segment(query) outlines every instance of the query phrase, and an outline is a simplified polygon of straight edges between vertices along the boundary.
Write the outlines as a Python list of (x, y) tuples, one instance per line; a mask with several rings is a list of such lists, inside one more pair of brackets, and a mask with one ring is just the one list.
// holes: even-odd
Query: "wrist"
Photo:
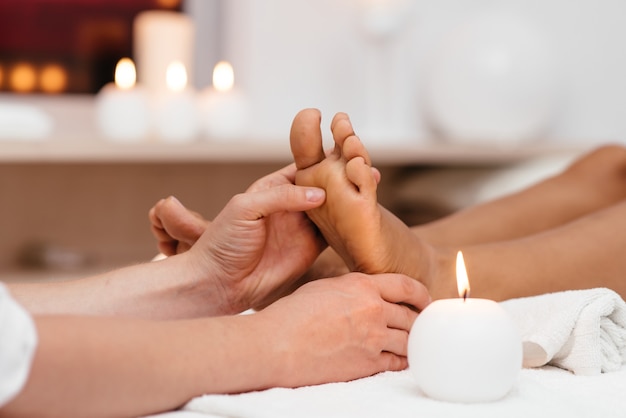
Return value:
[(240, 311), (236, 307), (232, 296), (226, 287), (222, 285), (220, 278), (221, 271), (211, 258), (203, 254), (197, 254), (192, 250), (170, 257), (174, 261), (179, 265), (175, 271), (178, 283), (176, 291), (177, 296), (196, 306), (198, 311), (198, 316), (214, 316), (235, 314)]
[(257, 378), (260, 385), (259, 389), (274, 387), (293, 387), (292, 381), (297, 367), (293, 359), (299, 355), (294, 339), (294, 335), (290, 335), (288, 322), (279, 311), (277, 316), (271, 306), (267, 308), (249, 315), (237, 315), (236, 319), (248, 322), (247, 334), (249, 338), (248, 343), (252, 342), (254, 349), (253, 364), (249, 365), (250, 368), (261, 367), (257, 372)]

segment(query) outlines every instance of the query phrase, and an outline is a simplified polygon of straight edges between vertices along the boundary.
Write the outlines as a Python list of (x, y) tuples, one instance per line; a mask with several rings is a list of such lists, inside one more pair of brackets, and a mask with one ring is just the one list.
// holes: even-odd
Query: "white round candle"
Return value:
[[(486, 402), (501, 399), (510, 391), (516, 382), (522, 366), (522, 346), (521, 337), (516, 325), (502, 307), (493, 300), (465, 298), (436, 300), (422, 311), (414, 323), (409, 335), (408, 352), (409, 367), (419, 387), (427, 396), (441, 401), (462, 402)], [(468, 288), (460, 294), (467, 294)]]
[(117, 63), (115, 74), (115, 82), (107, 84), (101, 89), (96, 98), (96, 121), (105, 138), (120, 142), (137, 142), (146, 137), (150, 127), (150, 115), (147, 95), (141, 87), (135, 85), (136, 75), (134, 65), (130, 59), (124, 58)]
[(496, 400), (505, 396), (515, 384), (522, 364), (522, 343), (515, 325), (504, 310), (494, 301), (482, 299), (465, 299), (460, 298), (435, 301), (418, 316), (411, 330), (409, 338), (409, 365), (420, 389), (428, 396), (434, 399), (456, 402), (483, 402)]
[(199, 105), (202, 131), (209, 140), (232, 140), (243, 139), (246, 133), (248, 113), (248, 107), (245, 95), (234, 87), (234, 73), (231, 65), (226, 62), (220, 62), (215, 66), (213, 74), (213, 86), (204, 90), (199, 97)]
[(154, 119), (156, 129), (159, 136), (164, 142), (171, 142), (175, 143), (190, 142), (196, 138), (198, 131), (198, 122), (195, 93), (187, 85), (187, 80), (185, 66), (179, 62), (173, 62), (168, 68), (166, 74), (168, 88), (167, 92), (159, 94), (155, 101), (155, 106)]

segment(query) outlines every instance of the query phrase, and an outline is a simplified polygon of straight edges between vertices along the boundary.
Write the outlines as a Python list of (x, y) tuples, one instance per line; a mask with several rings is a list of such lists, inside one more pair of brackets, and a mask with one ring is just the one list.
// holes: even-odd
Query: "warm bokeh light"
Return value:
[(160, 7), (173, 9), (179, 7), (181, 2), (181, 0), (157, 0), (157, 5)]
[(213, 85), (216, 90), (221, 91), (227, 91), (233, 88), (234, 82), (234, 73), (233, 68), (231, 64), (225, 61), (221, 61), (216, 64), (213, 73)]
[(458, 290), (459, 296), (464, 298), (464, 299), (468, 297), (470, 293), (470, 287), (467, 273), (462, 252), (458, 250), (456, 261), (456, 274)]
[(0, 88), (1, 90), (3, 86), (4, 76), (4, 70), (2, 65), (0, 65)]
[(36, 83), (36, 71), (34, 66), (29, 63), (17, 63), (11, 70), (9, 77), (9, 86), (14, 92), (25, 93), (31, 92), (35, 89)]
[(168, 65), (166, 72), (166, 85), (170, 91), (178, 92), (184, 90), (187, 85), (187, 72), (185, 67), (183, 63), (179, 61), (174, 61)]
[(133, 88), (136, 82), (136, 71), (135, 66), (133, 62), (130, 58), (123, 58), (118, 61), (115, 70), (115, 75), (114, 77), (116, 86), (121, 89), (125, 90)]
[(65, 68), (58, 64), (47, 64), (41, 70), (39, 84), (42, 91), (46, 93), (61, 93), (67, 89), (68, 75)]

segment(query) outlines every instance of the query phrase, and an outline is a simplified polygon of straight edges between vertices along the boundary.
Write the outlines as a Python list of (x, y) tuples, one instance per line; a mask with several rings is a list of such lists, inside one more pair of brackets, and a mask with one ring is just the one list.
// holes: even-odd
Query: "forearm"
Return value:
[(151, 319), (174, 319), (223, 314), (225, 307), (220, 290), (209, 286), (216, 281), (210, 279), (211, 270), (204, 268), (195, 267), (186, 253), (160, 261), (135, 265), (82, 279), (62, 282), (36, 283), (14, 283), (9, 285), (12, 295), (33, 314), (66, 314), (130, 316)]
[[(270, 352), (262, 348), (271, 346), (269, 341), (263, 342), (261, 332), (251, 318), (243, 316), (160, 322), (128, 319), (50, 316), (36, 318), (39, 342), (29, 379), (23, 391), (0, 414), (10, 416), (62, 416), (67, 417), (136, 416), (176, 409), (193, 397), (206, 393), (226, 393), (265, 388), (271, 385), (274, 373), (270, 366), (280, 362), (267, 356)], [(260, 340), (259, 347), (249, 343)]]

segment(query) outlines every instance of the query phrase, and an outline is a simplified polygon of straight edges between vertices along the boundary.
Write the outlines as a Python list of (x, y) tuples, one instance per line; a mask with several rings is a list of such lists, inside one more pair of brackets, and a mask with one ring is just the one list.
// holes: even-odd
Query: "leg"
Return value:
[[(598, 211), (556, 228), (527, 237), (504, 242), (475, 245), (463, 248), (472, 287), (472, 295), (499, 300), (556, 291), (602, 287), (611, 288), (626, 298), (626, 258), (623, 253), (626, 246), (626, 200), (605, 209)], [(452, 253), (440, 252), (439, 274), (435, 281), (451, 283), (450, 275), (454, 261)], [(456, 291), (452, 288), (448, 287), (447, 291), (441, 295), (455, 296)]]
[(347, 115), (340, 113), (334, 117), (331, 126), (336, 147), (326, 157), (323, 151), (320, 127), (320, 113), (312, 108), (299, 113), (294, 120), (291, 132), (291, 147), (298, 170), (296, 174), (296, 184), (321, 187), (326, 190), (326, 201), (323, 206), (306, 212), (323, 234), (326, 240), (342, 258), (351, 270), (369, 273), (392, 272), (403, 273), (420, 280), (428, 287), (427, 278), (432, 275), (426, 270), (432, 263), (426, 261), (431, 255), (432, 249), (397, 218), (377, 203), (376, 192), (377, 182), (371, 168), (369, 155), (353, 131)]
[(602, 147), (584, 156), (575, 162), (564, 172), (517, 193), (467, 209), (426, 225), (415, 227), (414, 231), (427, 242), (436, 245), (458, 245), (484, 243), (517, 238), (562, 225), (582, 216), (607, 207), (626, 198), (626, 149), (620, 146), (613, 145)]
[[(478, 229), (463, 241), (464, 235), (451, 233), (433, 247), (423, 238), (429, 234), (415, 234), (390, 213), (376, 203), (376, 183), (367, 169), (369, 157), (353, 132), (347, 116), (342, 114), (336, 116), (331, 126), (336, 147), (326, 158), (322, 150), (319, 112), (312, 110), (300, 112), (294, 121), (291, 136), (292, 151), (298, 168), (296, 183), (326, 188), (328, 201), (321, 207), (308, 213), (330, 244), (342, 257), (351, 269), (370, 273), (381, 272), (401, 272), (418, 279), (427, 286), (434, 299), (457, 296), (455, 277), (455, 253), (459, 248), (464, 251), (472, 286), (472, 295), (499, 300), (554, 291), (602, 286), (610, 287), (626, 297), (626, 281), (622, 280), (622, 272), (626, 271), (626, 259), (620, 253), (626, 245), (626, 203), (617, 203), (623, 196), (625, 187), (620, 182), (624, 153), (621, 148), (610, 147), (601, 149), (576, 163), (565, 173), (524, 192), (464, 213), (443, 222), (436, 226), (483, 222), (488, 234)], [(516, 238), (500, 242), (485, 243), (485, 235), (498, 236), (501, 226), (492, 224), (494, 217), (516, 211), (520, 208), (520, 215), (510, 215), (507, 230), (497, 239)], [(522, 229), (516, 230), (516, 222), (521, 222)], [(540, 199), (555, 196), (546, 203)]]

